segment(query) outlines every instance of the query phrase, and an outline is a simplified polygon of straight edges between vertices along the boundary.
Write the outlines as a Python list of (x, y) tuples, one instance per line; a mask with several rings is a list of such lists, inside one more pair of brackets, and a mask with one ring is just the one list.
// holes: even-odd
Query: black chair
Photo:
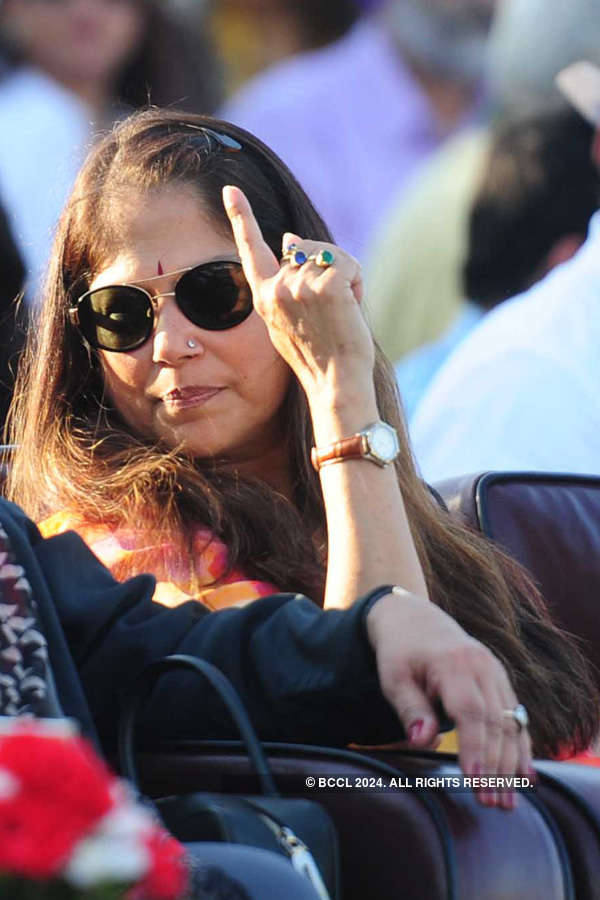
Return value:
[(600, 477), (564, 474), (488, 472), (449, 480), (435, 485), (452, 514), (500, 545), (526, 568), (537, 583), (555, 621), (584, 642), (584, 649), (600, 677)]

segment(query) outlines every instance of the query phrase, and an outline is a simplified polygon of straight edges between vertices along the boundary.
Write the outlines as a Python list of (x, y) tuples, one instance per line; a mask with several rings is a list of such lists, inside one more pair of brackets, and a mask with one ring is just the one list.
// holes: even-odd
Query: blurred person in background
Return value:
[(480, 77), (486, 40), (493, 10), (493, 0), (468, 0), (450, 5), (444, 0), (380, 0), (339, 40), (325, 48), (294, 57), (260, 74), (225, 105), (224, 117), (249, 129), (271, 145), (291, 168), (331, 226), (334, 236), (355, 255), (361, 258), (374, 227), (378, 224), (392, 197), (409, 182), (419, 164), (445, 138), (471, 120), (481, 95)]
[(421, 346), (438, 339), (454, 322), (463, 306), (463, 292), (461, 266), (467, 249), (468, 216), (483, 170), (490, 143), (489, 126), (482, 124), (466, 129), (447, 141), (422, 164), (406, 190), (402, 190), (368, 244), (365, 265), (368, 317), (377, 339), (391, 360), (397, 362)]
[(408, 354), (395, 368), (406, 414), (410, 420), (431, 380), (444, 361), (488, 311), (531, 286), (557, 265), (571, 258), (584, 241), (589, 222), (600, 196), (600, 177), (592, 156), (593, 127), (572, 110), (560, 108), (506, 122), (497, 129), (488, 153), (484, 170), (469, 217), (467, 250), (462, 275), (464, 296), (468, 298), (459, 314), (442, 337)]
[(32, 301), (49, 254), (52, 230), (93, 134), (130, 110), (150, 102), (210, 113), (220, 99), (214, 57), (201, 37), (189, 34), (160, 4), (147, 0), (5, 0), (0, 7), (0, 32), (7, 69), (0, 83), (0, 126), (5, 137), (0, 145), (0, 196), (8, 215), (13, 234), (26, 265), (28, 300)]
[(585, 59), (600, 65), (600, 6), (597, 0), (555, 0), (550, 4), (545, 0), (503, 0), (498, 6), (489, 42), (487, 74), (493, 96), (502, 102), (503, 108), (529, 110), (537, 108), (540, 97), (560, 97), (553, 82), (558, 72), (577, 60)]
[[(411, 428), (416, 455), (424, 476), (433, 481), (466, 473), (490, 470), (531, 470), (600, 475), (600, 363), (598, 353), (600, 342), (600, 212), (594, 213), (586, 241), (577, 254), (523, 294), (493, 310), (443, 365), (418, 409)], [(562, 88), (597, 129), (591, 147), (596, 165), (600, 167), (600, 68), (584, 63), (572, 66), (559, 76)], [(541, 230), (552, 206), (549, 202), (538, 213), (536, 227)], [(563, 203), (570, 203), (570, 195), (563, 198)]]
[(213, 35), (224, 65), (227, 92), (231, 93), (260, 71), (292, 55), (324, 46), (342, 37), (357, 20), (362, 5), (367, 5), (370, 0), (329, 0), (325, 3), (319, 0), (213, 0), (210, 20)]
[[(28, 310), (36, 301), (43, 272), (49, 255), (53, 230), (93, 135), (130, 110), (150, 103), (171, 104), (201, 112), (211, 112), (221, 97), (214, 56), (202, 35), (189, 32), (161, 4), (146, 0), (5, 0), (0, 6), (0, 37), (4, 72), (0, 80), (0, 203), (6, 212), (7, 226), (26, 271), (20, 286), (26, 290), (21, 326), (15, 331), (16, 310), (7, 308), (14, 296), (7, 281), (3, 286), (3, 352), (16, 358)], [(13, 381), (5, 361), (0, 361), (0, 424), (1, 428)], [(10, 256), (2, 257), (2, 270), (10, 263)]]
[[(487, 120), (479, 127), (466, 130), (449, 140), (429, 157), (409, 186), (390, 202), (390, 211), (372, 238), (366, 257), (366, 278), (370, 320), (375, 334), (388, 356), (396, 362), (422, 344), (435, 340), (457, 321), (463, 307), (462, 267), (468, 240), (468, 218), (491, 136)], [(503, 121), (542, 110), (559, 97), (552, 81), (557, 73), (571, 62), (584, 58), (600, 63), (600, 18), (598, 0), (561, 0), (553, 5), (550, 16), (544, 0), (505, 0), (497, 6), (487, 47), (485, 65), (488, 115), (498, 127)]]

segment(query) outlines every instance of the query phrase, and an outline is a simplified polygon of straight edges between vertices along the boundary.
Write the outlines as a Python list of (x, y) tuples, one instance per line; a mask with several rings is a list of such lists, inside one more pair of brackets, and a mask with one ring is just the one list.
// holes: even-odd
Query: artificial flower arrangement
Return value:
[(188, 877), (183, 847), (160, 827), (151, 811), (136, 801), (126, 784), (112, 774), (87, 741), (77, 735), (75, 726), (67, 720), (40, 720), (20, 718), (0, 718), (0, 898), (13, 900), (179, 900), (186, 897)]

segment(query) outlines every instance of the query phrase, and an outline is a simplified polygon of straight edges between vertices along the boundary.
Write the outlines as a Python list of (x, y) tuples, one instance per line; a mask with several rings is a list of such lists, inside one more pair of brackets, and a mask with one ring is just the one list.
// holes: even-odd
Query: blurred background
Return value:
[[(2, 319), (0, 349), (0, 416), (4, 416), (23, 334), (32, 321), (51, 247), (53, 230), (82, 158), (95, 136), (131, 110), (151, 103), (216, 114), (251, 130), (273, 147), (298, 177), (341, 244), (364, 263), (367, 281), (367, 311), (376, 335), (395, 364), (409, 415), (441, 362), (488, 309), (534, 281), (578, 247), (597, 202), (595, 170), (585, 166), (593, 131), (565, 109), (552, 83), (557, 71), (576, 59), (600, 62), (600, 0), (0, 0), (0, 302)], [(544, 238), (523, 241), (558, 177), (583, 196), (575, 223), (568, 203), (556, 204)], [(489, 266), (490, 247), (503, 247), (502, 265)], [(519, 278), (503, 277), (514, 268)]]

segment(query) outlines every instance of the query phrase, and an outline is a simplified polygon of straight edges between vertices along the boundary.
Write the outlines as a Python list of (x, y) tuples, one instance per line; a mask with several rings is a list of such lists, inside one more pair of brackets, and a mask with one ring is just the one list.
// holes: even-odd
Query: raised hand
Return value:
[(266, 324), (273, 344), (295, 373), (309, 397), (329, 386), (337, 388), (342, 381), (348, 380), (354, 385), (371, 381), (374, 358), (373, 341), (359, 307), (363, 290), (360, 266), (356, 260), (334, 245), (303, 239), (298, 235), (284, 234), (282, 254), (292, 242), (309, 257), (323, 250), (330, 250), (335, 260), (329, 267), (321, 267), (311, 260), (298, 267), (285, 260), (280, 262), (264, 240), (247, 198), (240, 189), (229, 186), (223, 189), (223, 198), (246, 277), (252, 290), (255, 308)]

